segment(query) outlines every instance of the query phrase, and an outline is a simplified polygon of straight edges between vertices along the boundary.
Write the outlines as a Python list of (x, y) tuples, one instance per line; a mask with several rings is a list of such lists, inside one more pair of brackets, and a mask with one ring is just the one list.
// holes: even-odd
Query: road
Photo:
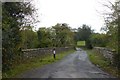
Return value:
[(85, 51), (81, 50), (77, 51), (72, 54), (69, 54), (69, 55), (65, 57), (61, 60), (57, 62), (52, 64), (46, 65), (44, 67), (40, 68), (33, 69), (29, 71), (23, 73), (16, 77), (21, 78), (111, 78), (111, 76), (105, 72), (103, 71), (99, 68), (92, 64), (89, 60), (87, 55)]

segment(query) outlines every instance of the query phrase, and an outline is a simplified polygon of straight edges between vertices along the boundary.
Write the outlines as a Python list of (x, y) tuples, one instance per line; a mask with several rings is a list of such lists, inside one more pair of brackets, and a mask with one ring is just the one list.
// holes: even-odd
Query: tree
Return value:
[(55, 39), (54, 44), (56, 47), (60, 47), (71, 46), (69, 45), (73, 46), (74, 44), (74, 34), (70, 28), (69, 26), (68, 28), (68, 24), (65, 23), (61, 24), (56, 24), (56, 25), (52, 27), (55, 35), (54, 41)]
[[(104, 14), (106, 26), (103, 28), (107, 29), (106, 32), (109, 37), (110, 35), (110, 41), (111, 39), (110, 44), (109, 46), (108, 44), (109, 47), (116, 50), (117, 52), (118, 50), (118, 44), (117, 46), (118, 42), (118, 37), (119, 33), (118, 35), (120, 24), (120, 19), (119, 21), (120, 13), (120, 9), (119, 4), (120, 6), (120, 0), (116, 0), (116, 2), (115, 3), (109, 2), (109, 5), (104, 5), (107, 7), (112, 11), (108, 13), (104, 13), (105, 15)], [(112, 41), (112, 45), (111, 43)]]
[(39, 46), (37, 46), (41, 48), (46, 47), (51, 47), (52, 45), (52, 39), (50, 30), (52, 29), (46, 28), (42, 27), (44, 28), (39, 28), (39, 30), (37, 31), (39, 43)]
[(34, 11), (30, 3), (28, 2), (3, 2), (2, 5), (2, 11), (3, 9), (2, 14), (2, 54), (3, 52), (2, 56), (3, 68), (2, 66), (3, 70), (2, 68), (3, 72), (4, 72), (12, 68), (13, 68), (13, 67), (15, 63), (17, 64), (20, 57), (19, 57), (21, 54), (20, 49), (21, 51), (21, 36), (20, 31), (21, 33), (20, 29), (21, 29), (24, 23), (24, 26), (27, 21), (25, 21), (25, 17), (28, 16), (32, 15), (33, 11)]
[(93, 32), (93, 29), (92, 31), (91, 27), (88, 26), (84, 24), (83, 23), (82, 27), (79, 27), (77, 32), (76, 36), (79, 42), (80, 41), (85, 41), (86, 43), (86, 47), (91, 48), (92, 47), (91, 44), (90, 39), (89, 41), (90, 36)]
[(38, 46), (38, 39), (37, 32), (35, 32), (31, 29), (33, 28), (29, 29), (26, 29), (21, 31), (21, 35), (22, 39), (21, 48), (24, 49), (37, 48)]
[(94, 33), (90, 36), (90, 40), (92, 44), (92, 46), (99, 47), (107, 47), (107, 45), (109, 41), (108, 38), (109, 40), (109, 36), (105, 35), (107, 34)]
[(120, 0), (116, 0), (116, 2), (114, 3), (108, 2), (111, 4), (107, 5), (106, 5), (111, 11), (111, 13), (105, 13), (107, 14), (107, 18), (106, 15), (104, 15), (105, 17), (106, 26), (107, 30), (107, 35), (111, 36), (110, 37), (109, 40), (110, 38), (109, 46), (108, 44), (109, 48), (115, 49), (114, 50), (117, 52), (115, 53), (114, 54), (114, 62), (115, 66), (119, 69), (117, 70), (120, 70), (120, 45), (119, 47), (120, 41), (120, 36), (119, 38), (120, 34), (119, 31), (120, 33)]

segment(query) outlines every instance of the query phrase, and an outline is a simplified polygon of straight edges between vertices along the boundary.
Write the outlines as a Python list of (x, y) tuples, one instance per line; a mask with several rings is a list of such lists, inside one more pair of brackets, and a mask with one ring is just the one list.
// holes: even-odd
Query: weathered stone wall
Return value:
[(94, 47), (94, 50), (101, 54), (103, 54), (104, 57), (108, 59), (112, 62), (113, 60), (113, 55), (115, 51), (112, 50), (104, 47)]
[[(38, 48), (36, 49), (26, 49), (22, 50), (23, 55), (22, 55), (24, 60), (36, 57), (38, 57), (38, 56), (42, 58), (46, 56), (47, 55), (52, 55), (53, 54), (52, 50), (54, 49), (52, 48)], [(56, 52), (56, 54), (59, 54), (60, 52), (67, 51), (73, 49), (71, 46), (71, 48), (67, 47), (61, 47), (59, 48), (55, 48)]]

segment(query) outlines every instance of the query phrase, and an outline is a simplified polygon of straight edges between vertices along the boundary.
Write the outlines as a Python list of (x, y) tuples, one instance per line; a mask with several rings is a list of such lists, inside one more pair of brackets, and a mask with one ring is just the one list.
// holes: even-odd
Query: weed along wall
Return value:
[(113, 54), (116, 52), (112, 50), (107, 48), (101, 47), (94, 47), (94, 51), (97, 51), (97, 53), (103, 54), (104, 57), (108, 59), (112, 62), (113, 60), (113, 56), (114, 58)]
[[(53, 54), (52, 50), (54, 49), (52, 48), (38, 48), (36, 49), (26, 49), (22, 50), (23, 56), (23, 60), (30, 59), (31, 58), (38, 57), (38, 56), (42, 58), (46, 56), (47, 55), (52, 55)], [(73, 49), (72, 47), (61, 47), (59, 48), (55, 48), (56, 52), (56, 54), (66, 51)]]

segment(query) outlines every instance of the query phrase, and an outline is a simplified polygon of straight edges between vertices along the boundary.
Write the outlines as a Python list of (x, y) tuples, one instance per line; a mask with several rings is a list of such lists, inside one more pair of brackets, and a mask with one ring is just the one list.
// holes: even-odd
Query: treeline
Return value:
[(43, 27), (39, 28), (39, 30), (37, 31), (33, 31), (33, 29), (31, 28), (27, 28), (23, 30), (21, 30), (22, 41), (22, 45), (21, 48), (24, 49), (35, 48), (39, 48), (54, 47), (60, 47), (73, 46), (75, 45), (74, 40), (74, 33), (70, 27), (65, 23), (59, 24), (60, 23), (56, 24), (56, 25), (49, 28)]
[[(91, 27), (87, 25), (83, 24), (85, 25), (83, 25), (77, 29), (77, 31), (75, 37), (76, 42), (79, 41), (85, 41), (86, 45), (86, 48), (91, 49), (94, 47), (107, 47), (113, 49), (115, 48), (110, 47), (109, 43), (110, 44), (111, 43), (110, 39), (111, 41), (111, 37), (106, 33), (95, 33), (93, 29), (91, 29)], [(115, 44), (114, 46), (116, 46)]]
[(91, 28), (91, 27), (85, 24), (82, 25), (82, 26), (75, 30), (78, 30), (76, 32), (75, 39), (76, 43), (78, 41), (85, 41), (86, 47), (87, 48), (92, 49), (92, 45), (90, 41), (90, 37), (94, 32)]

